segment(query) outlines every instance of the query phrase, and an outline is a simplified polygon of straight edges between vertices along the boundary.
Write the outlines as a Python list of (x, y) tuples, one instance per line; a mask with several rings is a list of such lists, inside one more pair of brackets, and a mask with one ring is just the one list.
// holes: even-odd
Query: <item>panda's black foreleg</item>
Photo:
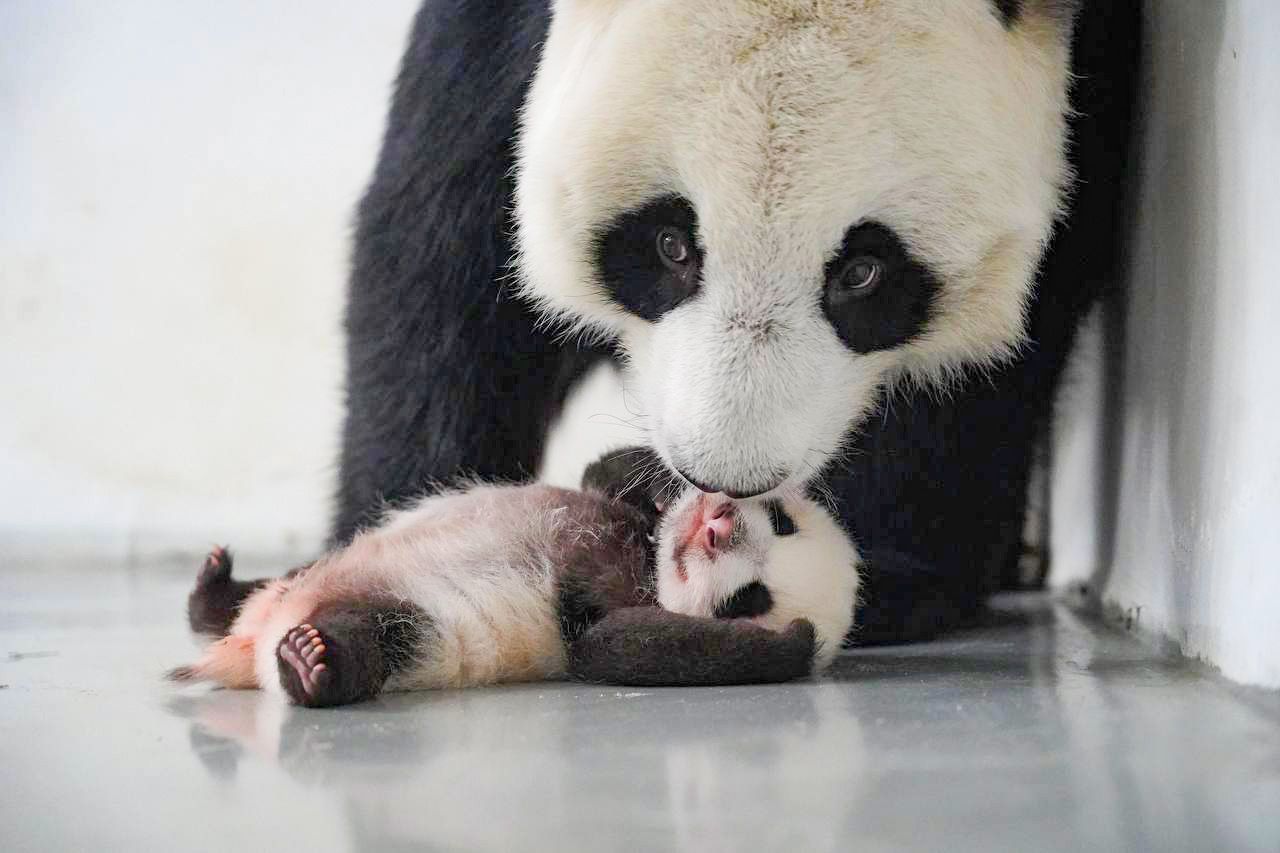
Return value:
[(424, 4), (418, 14), (404, 58), (377, 167), (358, 211), (347, 305), (347, 407), (332, 540), (345, 543), (357, 529), (376, 520), (385, 507), (466, 474), (506, 481), (535, 475), (547, 432), (574, 380), (604, 353), (561, 341), (561, 330), (539, 326), (534, 312), (514, 294), (510, 213), (518, 111), (537, 63), (550, 12), (543, 0), (514, 0), (497, 17), (483, 4)]
[(925, 641), (974, 622), (980, 614), (985, 596), (982, 590), (962, 574), (948, 577), (907, 554), (882, 550), (865, 554), (861, 572), (862, 580), (854, 624), (845, 643), (857, 646), (888, 645)]
[(623, 608), (609, 613), (569, 646), (569, 675), (575, 679), (592, 682), (645, 686), (702, 686), (783, 682), (810, 676), (817, 649), (814, 626), (807, 620), (795, 620), (784, 632), (773, 631), (740, 619), (719, 619), (681, 615), (651, 606)]
[[(434, 319), (446, 327), (420, 331), (420, 336), (395, 343), (393, 351), (377, 355), (364, 352), (379, 334), (352, 332), (348, 403), (332, 539), (335, 544), (346, 543), (359, 528), (375, 522), (388, 504), (392, 505), (464, 476), (493, 481), (524, 481), (536, 476), (548, 433), (573, 384), (603, 354), (560, 345), (534, 327), (534, 318), (521, 306), (492, 303), (486, 306), (441, 306), (455, 314)], [(394, 345), (384, 339), (378, 347)]]

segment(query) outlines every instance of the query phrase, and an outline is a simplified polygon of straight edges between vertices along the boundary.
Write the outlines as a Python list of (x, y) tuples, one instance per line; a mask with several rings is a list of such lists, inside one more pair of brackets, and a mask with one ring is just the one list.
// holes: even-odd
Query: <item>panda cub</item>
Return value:
[(763, 502), (737, 501), (691, 489), (659, 512), (654, 494), (628, 490), (636, 469), (605, 460), (589, 468), (580, 492), (543, 485), (477, 485), (424, 498), (356, 536), (348, 545), (280, 578), (249, 582), (232, 580), (230, 554), (219, 548), (209, 555), (188, 604), (192, 629), (220, 634), (197, 663), (169, 673), (175, 681), (211, 680), (230, 687), (278, 690), (300, 706), (333, 706), (369, 699), (384, 690), (434, 689), (563, 677), (637, 685), (703, 685), (787, 681), (826, 667), (851, 626), (858, 582), (856, 548), (836, 521), (813, 501), (798, 494)]

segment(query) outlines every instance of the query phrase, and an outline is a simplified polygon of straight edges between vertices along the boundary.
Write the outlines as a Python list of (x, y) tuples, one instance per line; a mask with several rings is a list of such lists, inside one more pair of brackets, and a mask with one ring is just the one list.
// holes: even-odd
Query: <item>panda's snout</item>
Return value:
[(646, 339), (647, 359), (635, 368), (655, 422), (654, 447), (671, 468), (699, 490), (739, 500), (763, 496), (819, 466), (843, 436), (848, 407), (861, 408), (861, 401), (849, 397), (834, 378), (849, 368), (850, 355), (810, 304), (770, 301), (763, 305), (744, 305), (746, 296), (720, 293), (710, 283), (706, 294), (658, 324), (651, 339)]

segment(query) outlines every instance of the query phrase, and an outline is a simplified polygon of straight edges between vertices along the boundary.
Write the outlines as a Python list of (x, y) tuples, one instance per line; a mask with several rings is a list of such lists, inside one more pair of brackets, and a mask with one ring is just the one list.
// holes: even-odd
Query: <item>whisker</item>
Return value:
[(624, 459), (628, 457), (646, 453), (649, 449), (646, 447), (634, 447), (632, 448), (625, 448), (615, 452), (608, 457), (609, 461), (614, 461)]

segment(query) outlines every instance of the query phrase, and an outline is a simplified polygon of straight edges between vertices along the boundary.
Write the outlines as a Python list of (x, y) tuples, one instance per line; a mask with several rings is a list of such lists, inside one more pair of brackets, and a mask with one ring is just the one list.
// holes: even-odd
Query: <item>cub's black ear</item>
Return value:
[(581, 486), (585, 489), (593, 489), (614, 497), (624, 490), (631, 491), (635, 485), (655, 471), (662, 471), (664, 467), (656, 453), (651, 448), (636, 446), (607, 452), (585, 469)]
[(674, 477), (654, 451), (648, 447), (638, 446), (609, 452), (587, 467), (583, 475), (582, 488), (600, 492), (612, 499), (624, 501), (655, 518), (658, 514), (658, 500), (673, 482)]

